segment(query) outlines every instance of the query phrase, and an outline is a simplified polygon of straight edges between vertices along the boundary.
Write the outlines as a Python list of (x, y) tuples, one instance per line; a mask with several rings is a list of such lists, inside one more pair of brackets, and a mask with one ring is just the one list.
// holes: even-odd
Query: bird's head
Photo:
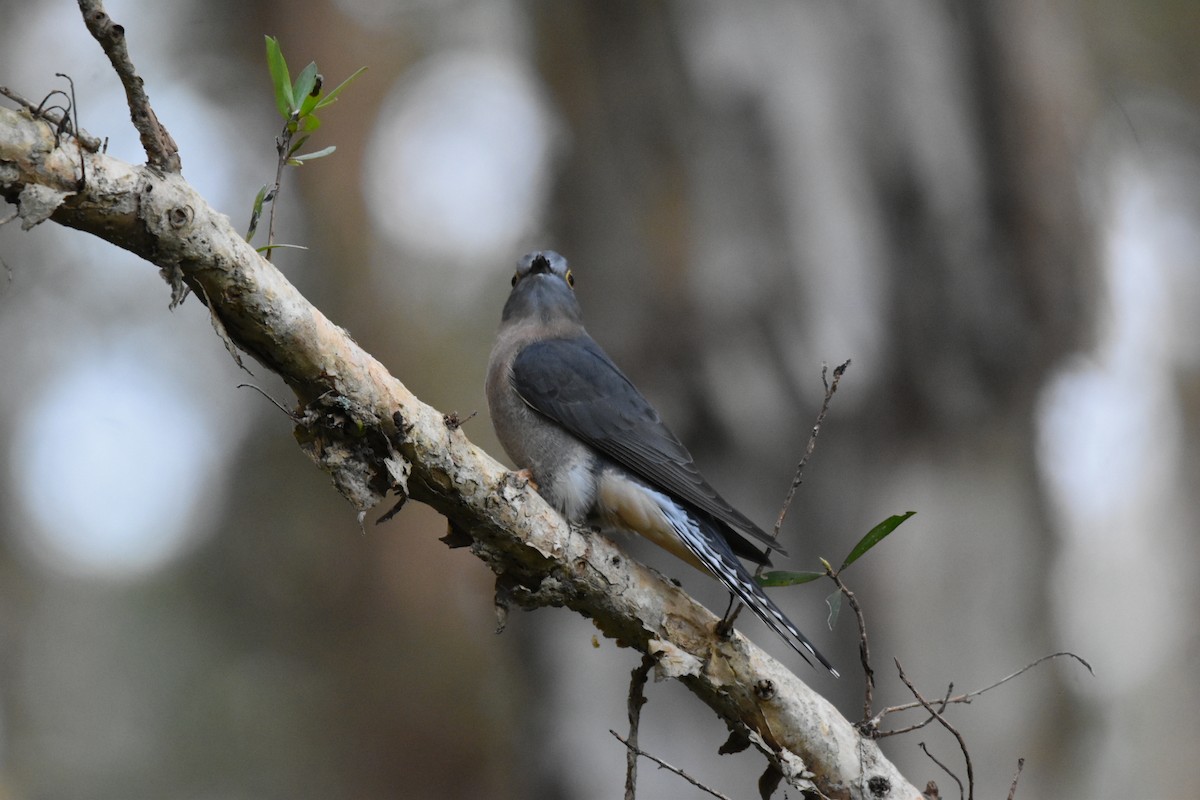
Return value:
[(536, 318), (544, 323), (563, 322), (582, 324), (582, 313), (573, 291), (574, 277), (565, 258), (556, 252), (549, 250), (531, 252), (520, 259), (512, 279), (513, 288), (503, 310), (502, 321), (506, 324)]

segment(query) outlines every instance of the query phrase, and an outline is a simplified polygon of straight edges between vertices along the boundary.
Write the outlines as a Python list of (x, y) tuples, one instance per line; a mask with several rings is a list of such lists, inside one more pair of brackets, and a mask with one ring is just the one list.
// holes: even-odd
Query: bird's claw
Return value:
[(535, 491), (539, 488), (533, 477), (532, 472), (528, 469), (522, 469), (509, 473), (518, 483), (522, 483)]

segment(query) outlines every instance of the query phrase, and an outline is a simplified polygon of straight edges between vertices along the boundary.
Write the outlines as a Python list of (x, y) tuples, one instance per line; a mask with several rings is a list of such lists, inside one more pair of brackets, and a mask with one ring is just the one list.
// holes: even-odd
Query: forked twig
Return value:
[[(860, 728), (866, 735), (871, 735), (875, 738), (883, 738), (908, 733), (925, 727), (934, 720), (932, 716), (922, 721), (903, 728), (884, 732), (873, 731), (869, 726), (873, 720), (868, 720), (858, 724)], [(948, 687), (945, 695), (939, 704), (939, 712), (944, 713), (948, 705), (953, 689), (953, 682)], [(920, 703), (912, 703), (911, 707), (920, 707)]]
[(898, 659), (894, 659), (899, 676), (919, 703), (946, 729), (953, 734), (958, 742), (966, 764), (968, 791), (967, 796), (969, 800), (973, 800), (974, 777), (972, 761), (964, 739), (957, 729), (946, 720), (939, 711), (935, 710), (932, 706), (920, 693), (906, 675)]
[[(1075, 659), (1094, 675), (1094, 670), (1086, 660), (1075, 654), (1068, 651), (1060, 651), (1042, 657), (986, 687), (959, 695), (945, 698), (942, 703), (943, 707), (950, 704), (968, 704), (975, 698), (1012, 680), (1045, 661), (1063, 656)], [(870, 719), (859, 724), (863, 730), (875, 730), (884, 717), (890, 714), (920, 707), (922, 703), (912, 702), (883, 709)], [(932, 717), (923, 722), (906, 728), (893, 731), (880, 732), (876, 731), (873, 735), (878, 738), (905, 733), (925, 726), (933, 721)]]

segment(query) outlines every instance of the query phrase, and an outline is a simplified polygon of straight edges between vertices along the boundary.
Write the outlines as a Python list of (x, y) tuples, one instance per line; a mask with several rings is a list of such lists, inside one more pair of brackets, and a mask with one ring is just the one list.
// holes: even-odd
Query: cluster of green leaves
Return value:
[[(266, 54), (277, 109), (285, 124), (278, 141), (280, 166), (302, 166), (305, 162), (325, 157), (335, 152), (336, 147), (332, 145), (313, 152), (298, 154), (313, 132), (320, 127), (321, 121), (316, 112), (335, 102), (342, 90), (365, 71), (367, 67), (362, 67), (328, 93), (324, 92), (324, 81), (315, 62), (310, 62), (293, 81), (278, 41), (275, 37), (265, 36)], [(255, 198), (250, 225), (246, 238), (248, 242), (253, 237), (265, 203), (272, 202), (274, 193), (278, 191), (278, 177), (273, 191), (265, 184)]]
[(316, 62), (310, 62), (300, 73), (293, 82), (277, 39), (265, 36), (268, 65), (274, 89), (277, 109), (286, 123), (287, 132), (293, 135), (301, 134), (287, 152), (288, 165), (299, 166), (304, 162), (329, 155), (336, 149), (333, 145), (305, 155), (295, 155), (321, 123), (315, 112), (335, 102), (343, 89), (365, 71), (367, 67), (361, 67), (329, 93), (323, 93), (323, 77), (319, 74)]
[[(879, 543), (916, 512), (909, 511), (902, 514), (890, 516), (875, 526), (861, 538), (847, 555), (837, 570), (833, 570), (830, 564), (822, 558), (823, 571), (769, 571), (757, 578), (759, 585), (766, 587), (791, 586), (810, 582), (826, 576), (838, 575)], [(830, 610), (829, 626), (832, 628), (836, 623), (842, 595), (840, 590), (832, 593), (827, 599)]]

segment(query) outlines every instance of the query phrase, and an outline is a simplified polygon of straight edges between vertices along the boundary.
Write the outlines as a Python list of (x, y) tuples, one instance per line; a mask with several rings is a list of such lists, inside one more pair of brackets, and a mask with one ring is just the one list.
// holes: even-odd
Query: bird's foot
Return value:
[(528, 469), (521, 469), (516, 471), (509, 473), (517, 482), (522, 483), (535, 491), (539, 488), (533, 477), (532, 472)]
[(732, 634), (734, 629), (733, 625), (741, 609), (741, 604), (736, 603), (736, 598), (731, 594), (729, 604), (723, 616), (718, 622), (715, 627), (715, 633), (722, 639), (728, 639)]

